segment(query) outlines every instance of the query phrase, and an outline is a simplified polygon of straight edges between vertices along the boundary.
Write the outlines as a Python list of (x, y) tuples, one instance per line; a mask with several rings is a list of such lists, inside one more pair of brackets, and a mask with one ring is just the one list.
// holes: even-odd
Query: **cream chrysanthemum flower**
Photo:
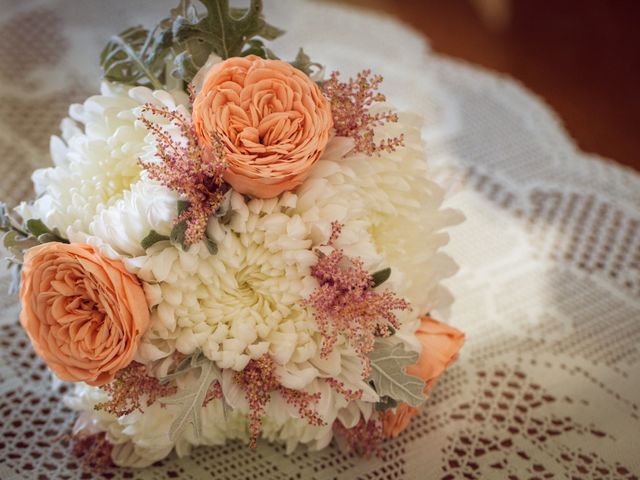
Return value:
[[(334, 220), (345, 225), (336, 246), (345, 249), (345, 254), (363, 259), (365, 267), (370, 271), (389, 266), (393, 272), (389, 285), (412, 304), (413, 311), (401, 314), (401, 336), (417, 350), (418, 346), (412, 334), (418, 323), (418, 316), (438, 307), (448, 299), (439, 282), (453, 273), (456, 267), (451, 259), (437, 250), (449, 240), (443, 228), (460, 220), (458, 212), (440, 209), (443, 198), (441, 189), (427, 179), (420, 140), (420, 118), (405, 113), (398, 124), (387, 124), (377, 132), (384, 137), (405, 133), (406, 147), (373, 157), (358, 153), (341, 158), (350, 145), (349, 140), (337, 137), (304, 184), (296, 190), (271, 200), (249, 199), (235, 192), (231, 196), (232, 219), (225, 226), (215, 217), (209, 222), (208, 235), (218, 246), (217, 254), (211, 255), (204, 244), (196, 245), (186, 252), (167, 243), (154, 246), (146, 255), (129, 261), (130, 267), (155, 289), (157, 302), (151, 328), (144, 341), (138, 359), (149, 362), (178, 351), (188, 355), (200, 349), (221, 368), (242, 369), (250, 359), (269, 353), (278, 364), (302, 371), (307, 382), (329, 369), (333, 375), (341, 359), (321, 359), (319, 353), (320, 337), (311, 311), (300, 304), (318, 286), (309, 269), (318, 260), (313, 249), (327, 241)], [(354, 355), (343, 341), (341, 354)]]
[[(156, 221), (161, 225), (167, 222), (167, 212), (160, 212), (156, 202), (165, 207), (168, 193), (143, 191), (149, 187), (140, 187), (137, 193), (126, 194), (141, 177), (140, 159), (154, 150), (154, 140), (138, 119), (142, 105), (149, 103), (170, 108), (178, 108), (187, 113), (188, 97), (182, 92), (153, 91), (143, 87), (130, 87), (104, 82), (100, 94), (89, 98), (82, 104), (71, 105), (69, 112), (70, 117), (62, 121), (62, 137), (51, 137), (51, 154), (55, 166), (34, 171), (33, 178), (37, 198), (33, 204), (22, 204), (18, 209), (24, 218), (39, 218), (50, 228), (56, 228), (63, 234), (69, 229), (80, 232), (89, 232), (101, 237), (122, 254), (140, 254), (141, 250), (131, 249), (131, 242), (135, 242), (141, 229)], [(117, 223), (116, 218), (108, 219), (110, 213), (102, 213), (121, 201), (121, 209), (136, 201), (140, 212), (146, 211), (149, 222), (134, 226), (132, 221)], [(175, 216), (175, 203), (170, 213)]]

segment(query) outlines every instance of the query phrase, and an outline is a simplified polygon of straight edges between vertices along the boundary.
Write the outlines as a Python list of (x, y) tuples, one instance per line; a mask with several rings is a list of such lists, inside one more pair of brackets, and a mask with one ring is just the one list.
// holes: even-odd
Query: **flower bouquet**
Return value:
[(452, 301), (440, 281), (456, 272), (455, 263), (439, 249), (449, 241), (443, 229), (460, 221), (460, 213), (442, 208), (443, 191), (426, 176), (419, 115), (394, 110), (378, 90), (382, 79), (366, 70), (347, 81), (313, 61), (302, 51), (290, 62), (279, 59), (265, 44), (284, 33), (264, 20), (261, 2), (253, 0), (247, 9), (231, 8), (225, 0), (203, 0), (199, 8), (184, 0), (152, 29), (133, 27), (110, 39), (101, 55), (104, 80), (99, 94), (71, 107), (60, 137), (51, 138), (52, 166), (33, 173), (36, 198), (12, 210), (0, 207), (0, 227), (23, 308), (19, 318), (35, 350), (59, 379), (76, 384), (65, 402), (80, 413), (71, 434), (77, 452), (85, 454), (91, 465), (147, 466), (175, 451), (186, 456), (194, 445), (220, 445), (233, 438), (254, 446), (259, 439), (285, 444), (289, 452), (301, 444), (317, 451), (334, 440), (362, 455), (374, 454), (379, 442), (399, 434), (425, 402), (427, 394), (462, 345), (463, 334), (429, 316)]

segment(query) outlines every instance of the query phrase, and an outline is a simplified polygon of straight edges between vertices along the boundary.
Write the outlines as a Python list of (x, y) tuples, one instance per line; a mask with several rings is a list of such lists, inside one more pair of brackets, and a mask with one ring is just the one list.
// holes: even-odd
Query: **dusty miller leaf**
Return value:
[(159, 89), (166, 83), (166, 71), (168, 63), (173, 63), (172, 76), (190, 82), (212, 53), (224, 58), (254, 54), (267, 58), (276, 58), (260, 39), (272, 40), (282, 35), (283, 31), (267, 23), (262, 14), (262, 0), (251, 0), (250, 8), (230, 8), (228, 0), (199, 0), (206, 7), (206, 14), (199, 14), (191, 0), (181, 0), (168, 17), (162, 20), (151, 30), (138, 26), (132, 27), (111, 38), (101, 53), (100, 61), (105, 79), (132, 85), (144, 85)]
[(324, 66), (316, 62), (312, 62), (308, 54), (306, 54), (302, 48), (300, 48), (295, 59), (291, 64), (291, 65), (300, 70), (306, 74), (311, 77), (320, 73), (324, 71)]
[(23, 228), (21, 224), (21, 218), (20, 220), (11, 215), (9, 207), (3, 202), (0, 202), (0, 231), (5, 232), (12, 230), (24, 236), (29, 234)]
[(169, 430), (170, 441), (175, 442), (189, 425), (192, 426), (195, 439), (199, 442), (201, 435), (201, 416), (202, 406), (210, 386), (215, 380), (219, 380), (219, 373), (213, 362), (207, 360), (202, 362), (199, 366), (200, 370), (197, 380), (191, 383), (191, 387), (171, 397), (162, 400), (164, 404), (180, 405), (180, 411), (172, 423)]
[(397, 401), (390, 397), (386, 396), (381, 396), (380, 399), (378, 403), (376, 403), (375, 407), (377, 411), (385, 411), (389, 409), (397, 407), (398, 403)]
[(407, 367), (416, 363), (419, 357), (418, 352), (408, 351), (401, 342), (393, 345), (386, 341), (376, 340), (375, 347), (369, 354), (371, 361), (371, 374), (370, 379), (373, 383), (377, 393), (382, 397), (387, 396), (394, 400), (403, 402), (413, 406), (420, 406), (425, 400), (423, 393), (425, 385), (421, 379), (405, 372)]
[(173, 372), (164, 376), (158, 379), (163, 383), (166, 383), (170, 381), (174, 380), (178, 377), (184, 374), (191, 369), (201, 367), (205, 363), (209, 361), (201, 352), (192, 355), (184, 358), (177, 366)]
[(33, 235), (37, 237), (38, 236), (46, 234), (51, 234), (52, 232), (41, 220), (35, 219), (29, 219), (26, 223), (26, 229)]
[(34, 219), (30, 219), (23, 225), (22, 220), (11, 215), (10, 210), (5, 203), (0, 202), (0, 235), (1, 243), (10, 255), (7, 259), (12, 274), (12, 278), (9, 293), (15, 293), (19, 289), (21, 265), (24, 259), (24, 253), (30, 248), (49, 242), (55, 242), (70, 243), (60, 235), (56, 229), (52, 230), (47, 227), (41, 220)]
[(154, 29), (150, 31), (141, 26), (136, 26), (129, 28), (117, 35), (112, 36), (100, 55), (100, 63), (103, 70), (104, 78), (108, 80), (131, 85), (146, 85), (158, 89), (162, 89), (164, 81), (165, 63), (173, 43), (173, 38), (171, 30), (171, 19), (164, 19)]
[(190, 202), (186, 200), (178, 200), (177, 203), (177, 212), (178, 216), (182, 215), (183, 213), (187, 211), (190, 206)]
[(151, 230), (148, 235), (143, 238), (141, 242), (141, 247), (146, 250), (155, 244), (161, 241), (166, 241), (170, 239), (168, 236), (160, 234), (154, 230)]
[(371, 275), (373, 282), (373, 288), (376, 288), (387, 280), (388, 280), (391, 274), (391, 268), (387, 267), (387, 268), (377, 271)]
[(0, 202), (0, 230), (6, 231), (9, 227), (10, 229), (11, 224), (9, 215), (8, 208), (4, 203)]
[(170, 241), (175, 244), (180, 245), (183, 250), (186, 251), (189, 249), (185, 243), (185, 237), (187, 226), (186, 221), (182, 221), (174, 226), (170, 234)]
[(279, 59), (272, 50), (266, 47), (262, 41), (257, 39), (248, 40), (246, 48), (242, 52), (242, 56), (255, 55), (267, 59)]
[(218, 248), (217, 244), (214, 240), (209, 238), (208, 236), (205, 236), (204, 240), (208, 250), (211, 255), (216, 255), (218, 252)]
[(175, 42), (179, 45), (184, 54), (179, 54), (176, 73), (184, 75), (184, 80), (189, 81), (193, 78), (193, 74), (204, 64), (211, 53), (215, 54), (224, 59), (237, 56), (242, 56), (252, 53), (266, 57), (270, 52), (257, 37), (267, 40), (272, 40), (285, 33), (279, 29), (265, 22), (262, 12), (262, 0), (251, 0), (250, 6), (246, 9), (240, 8), (230, 8), (228, 0), (200, 0), (207, 10), (207, 14), (195, 21), (193, 17), (178, 15), (173, 22), (172, 30)]
[(21, 274), (21, 265), (10, 261), (8, 266), (10, 271), (11, 279), (8, 291), (8, 294), (11, 295), (18, 293), (20, 288)]

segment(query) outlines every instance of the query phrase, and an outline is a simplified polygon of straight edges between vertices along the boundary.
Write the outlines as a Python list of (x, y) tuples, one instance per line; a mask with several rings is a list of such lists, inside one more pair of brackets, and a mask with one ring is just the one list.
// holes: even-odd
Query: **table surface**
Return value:
[[(383, 444), (383, 458), (363, 460), (331, 448), (314, 454), (301, 450), (285, 456), (281, 447), (262, 444), (254, 451), (233, 442), (225, 447), (197, 449), (189, 459), (171, 458), (142, 471), (116, 470), (100, 474), (106, 478), (150, 478), (290, 479), (360, 478), (375, 479), (542, 478), (633, 479), (640, 473), (638, 447), (640, 384), (640, 176), (609, 161), (580, 152), (546, 104), (508, 78), (432, 53), (423, 37), (384, 16), (295, 0), (267, 1), (268, 19), (289, 31), (274, 47), (288, 59), (301, 44), (315, 58), (348, 74), (367, 67), (385, 76), (384, 91), (399, 108), (420, 111), (425, 117), (426, 158), (434, 178), (447, 189), (449, 206), (462, 209), (468, 220), (452, 230), (448, 250), (462, 268), (447, 284), (456, 297), (448, 322), (466, 331), (468, 340), (459, 359), (436, 387), (423, 413), (400, 438)], [(14, 202), (30, 195), (29, 171), (48, 164), (47, 140), (69, 105), (98, 90), (97, 55), (106, 38), (137, 20), (144, 24), (160, 17), (172, 3), (167, 0), (139, 0), (131, 2), (25, 0), (5, 3), (0, 28), (0, 195)], [(0, 479), (47, 478), (92, 478), (57, 440), (74, 418), (61, 402), (65, 387), (52, 389), (46, 369), (36, 357), (17, 323), (18, 299), (1, 294), (0, 309)], [(4, 291), (8, 278), (0, 275), (0, 290)]]

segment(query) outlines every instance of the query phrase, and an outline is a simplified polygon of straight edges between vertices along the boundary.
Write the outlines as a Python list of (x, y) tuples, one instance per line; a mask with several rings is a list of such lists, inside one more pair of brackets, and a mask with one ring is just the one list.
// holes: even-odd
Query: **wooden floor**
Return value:
[(334, 0), (389, 12), (423, 32), (430, 40), (433, 50), (469, 61), (513, 76), (546, 100), (559, 115), (582, 150), (599, 154), (640, 170), (640, 0), (511, 0), (510, 20), (503, 29), (489, 27), (469, 0)]

